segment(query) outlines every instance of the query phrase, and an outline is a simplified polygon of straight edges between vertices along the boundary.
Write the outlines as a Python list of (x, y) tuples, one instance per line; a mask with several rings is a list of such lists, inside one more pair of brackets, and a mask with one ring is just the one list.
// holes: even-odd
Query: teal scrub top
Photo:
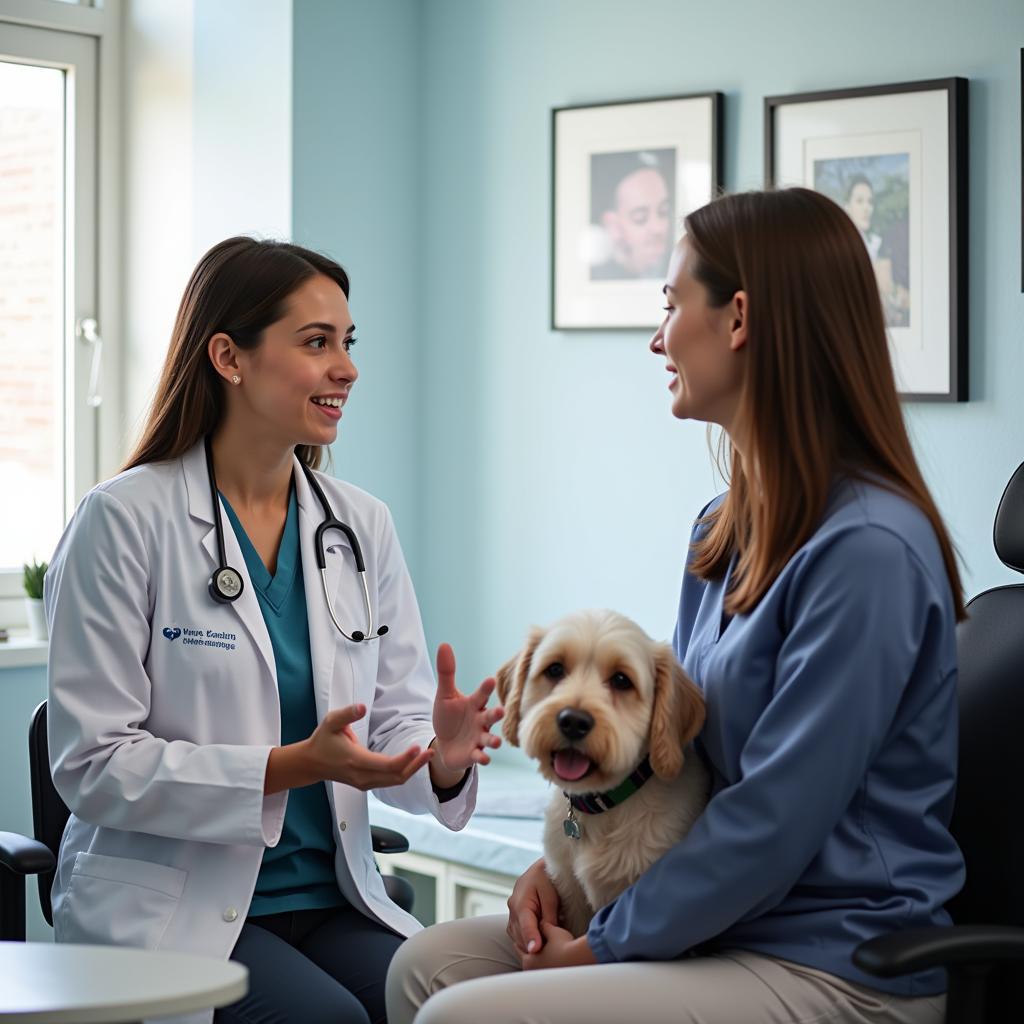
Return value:
[[(317, 726), (307, 611), (300, 554), (297, 504), (294, 485), (290, 492), (287, 516), (274, 575), (270, 574), (227, 500), (221, 495), (236, 536), (270, 636), (276, 666), (281, 715), (281, 745), (306, 739)], [(280, 841), (276, 846), (265, 850), (249, 914), (254, 916), (298, 910), (331, 908), (346, 903), (338, 888), (334, 868), (335, 847), (331, 813), (324, 782), (290, 790)]]

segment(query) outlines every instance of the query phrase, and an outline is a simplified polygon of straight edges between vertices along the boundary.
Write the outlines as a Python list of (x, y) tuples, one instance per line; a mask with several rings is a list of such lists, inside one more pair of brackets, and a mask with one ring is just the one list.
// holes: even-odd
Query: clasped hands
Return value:
[(559, 895), (545, 869), (543, 858), (533, 864), (517, 881), (508, 902), (509, 914), (507, 932), (514, 945), (524, 970), (593, 965), (598, 962), (584, 935), (576, 939), (571, 932), (557, 924), (559, 913)]

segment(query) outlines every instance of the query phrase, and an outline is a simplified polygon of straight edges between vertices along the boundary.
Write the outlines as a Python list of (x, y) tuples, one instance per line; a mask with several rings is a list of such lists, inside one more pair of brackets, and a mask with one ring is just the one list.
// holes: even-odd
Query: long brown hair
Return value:
[(839, 206), (813, 190), (795, 188), (722, 196), (684, 219), (693, 275), (707, 289), (709, 306), (721, 309), (742, 289), (748, 296), (746, 360), (739, 407), (744, 452), (731, 448), (730, 489), (721, 506), (707, 518), (711, 527), (695, 545), (692, 572), (706, 579), (723, 575), (733, 554), (738, 555), (724, 606), (729, 613), (745, 613), (757, 604), (795, 552), (808, 540), (821, 521), (835, 474), (871, 479), (912, 501), (929, 520), (938, 540), (952, 592), (958, 621), (964, 617), (963, 593), (954, 548), (914, 457), (896, 390), (878, 287), (867, 250), (854, 224)]
[[(208, 357), (208, 341), (214, 334), (227, 333), (240, 349), (251, 350), (259, 346), (264, 329), (284, 316), (287, 298), (308, 279), (320, 273), (334, 280), (348, 298), (350, 279), (342, 267), (327, 257), (294, 244), (239, 236), (217, 243), (202, 256), (190, 278), (180, 304), (160, 379), (142, 436), (124, 468), (180, 457), (220, 423), (224, 410), (224, 384)], [(296, 445), (296, 456), (312, 469), (320, 468), (323, 446)]]

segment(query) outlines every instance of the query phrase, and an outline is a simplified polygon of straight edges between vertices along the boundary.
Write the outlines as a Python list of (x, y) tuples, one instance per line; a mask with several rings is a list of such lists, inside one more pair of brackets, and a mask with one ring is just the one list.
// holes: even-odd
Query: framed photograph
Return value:
[(660, 293), (670, 254), (686, 214), (710, 201), (721, 186), (721, 93), (692, 95), (559, 108), (552, 111), (552, 279), (551, 326), (555, 330), (654, 329), (660, 321)]
[(865, 88), (769, 97), (765, 101), (765, 178), (770, 187), (803, 186), (822, 192), (844, 208), (859, 230), (878, 279), (897, 382), (902, 397), (909, 400), (966, 401), (968, 397), (967, 79), (952, 78)]

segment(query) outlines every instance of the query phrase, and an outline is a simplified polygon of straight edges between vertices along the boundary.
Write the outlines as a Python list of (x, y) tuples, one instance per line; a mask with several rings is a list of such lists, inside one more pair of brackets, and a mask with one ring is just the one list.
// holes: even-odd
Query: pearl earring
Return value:
[(241, 381), (241, 377), (235, 373), (231, 378), (231, 382), (237, 386)]

